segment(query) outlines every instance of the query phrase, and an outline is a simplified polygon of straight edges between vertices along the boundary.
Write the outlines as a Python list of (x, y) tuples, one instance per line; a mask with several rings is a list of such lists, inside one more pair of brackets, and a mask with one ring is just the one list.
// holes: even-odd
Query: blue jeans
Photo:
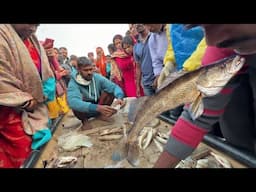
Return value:
[(143, 85), (144, 94), (147, 96), (149, 96), (154, 95), (156, 90), (150, 85)]

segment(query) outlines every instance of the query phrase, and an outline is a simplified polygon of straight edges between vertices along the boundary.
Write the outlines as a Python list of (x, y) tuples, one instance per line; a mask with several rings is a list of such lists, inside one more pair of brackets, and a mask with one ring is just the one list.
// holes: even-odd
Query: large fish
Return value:
[(195, 119), (203, 113), (203, 105), (202, 98), (215, 95), (221, 91), (222, 89), (228, 82), (242, 67), (245, 61), (243, 57), (233, 56), (203, 67), (191, 72), (182, 72), (173, 78), (169, 78), (154, 95), (137, 99), (136, 108), (138, 109), (133, 111), (135, 118), (132, 127), (127, 137), (122, 140), (117, 149), (112, 155), (112, 160), (118, 161), (126, 158), (134, 166), (138, 165), (139, 147), (138, 149), (137, 138), (140, 132), (146, 124), (163, 112), (177, 107), (183, 104), (190, 104), (191, 117)]

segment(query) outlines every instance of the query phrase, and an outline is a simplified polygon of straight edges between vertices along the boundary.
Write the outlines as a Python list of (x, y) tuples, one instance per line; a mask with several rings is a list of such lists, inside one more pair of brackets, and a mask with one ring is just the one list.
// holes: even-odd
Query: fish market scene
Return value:
[(181, 23), (149, 24), (124, 23), (120, 24), (8, 24), (0, 24), (0, 168), (38, 168), (49, 169), (90, 168), (113, 169), (124, 168), (131, 169), (138, 168), (153, 169), (157, 168), (174, 169), (214, 169), (256, 168), (256, 107), (254, 99), (256, 98), (256, 24), (185, 24)]

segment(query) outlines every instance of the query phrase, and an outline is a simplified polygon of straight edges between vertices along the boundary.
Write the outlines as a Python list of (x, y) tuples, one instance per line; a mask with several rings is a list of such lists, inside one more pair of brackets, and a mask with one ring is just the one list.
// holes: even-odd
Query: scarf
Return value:
[(0, 105), (17, 108), (27, 101), (32, 99), (36, 99), (38, 103), (38, 107), (32, 113), (22, 110), (22, 117), (23, 125), (24, 129), (27, 134), (32, 134), (36, 131), (47, 127), (48, 119), (48, 113), (47, 108), (44, 102), (45, 100), (43, 92), (42, 82), (54, 76), (51, 69), (46, 55), (43, 48), (38, 41), (34, 34), (30, 38), (37, 50), (40, 56), (41, 64), (41, 77), (33, 61), (27, 48), (17, 33), (10, 24), (0, 24)]

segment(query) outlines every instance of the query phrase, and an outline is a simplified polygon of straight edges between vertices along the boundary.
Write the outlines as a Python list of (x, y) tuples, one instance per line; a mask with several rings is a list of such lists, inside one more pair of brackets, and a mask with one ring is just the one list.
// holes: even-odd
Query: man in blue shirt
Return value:
[(117, 99), (116, 104), (124, 105), (123, 99), (124, 94), (120, 87), (101, 75), (93, 72), (94, 68), (91, 61), (86, 57), (79, 57), (78, 60), (78, 71), (75, 71), (72, 73), (68, 88), (68, 102), (70, 107), (73, 111), (75, 116), (82, 121), (83, 125), (82, 129), (88, 129), (92, 128), (88, 121), (89, 117), (97, 117), (103, 120), (108, 121), (111, 116), (117, 112), (114, 108), (110, 107), (115, 97)]
[(143, 89), (145, 94), (145, 95), (149, 96), (154, 94), (156, 89), (157, 88), (153, 86), (156, 79), (153, 70), (152, 59), (150, 53), (148, 42), (149, 38), (151, 34), (147, 28), (142, 24), (135, 24), (136, 29), (139, 34), (139, 38), (137, 43), (135, 44), (134, 49), (134, 57), (137, 64), (136, 67), (136, 73), (137, 71), (136, 77), (137, 91), (140, 91), (139, 86), (142, 80)]

